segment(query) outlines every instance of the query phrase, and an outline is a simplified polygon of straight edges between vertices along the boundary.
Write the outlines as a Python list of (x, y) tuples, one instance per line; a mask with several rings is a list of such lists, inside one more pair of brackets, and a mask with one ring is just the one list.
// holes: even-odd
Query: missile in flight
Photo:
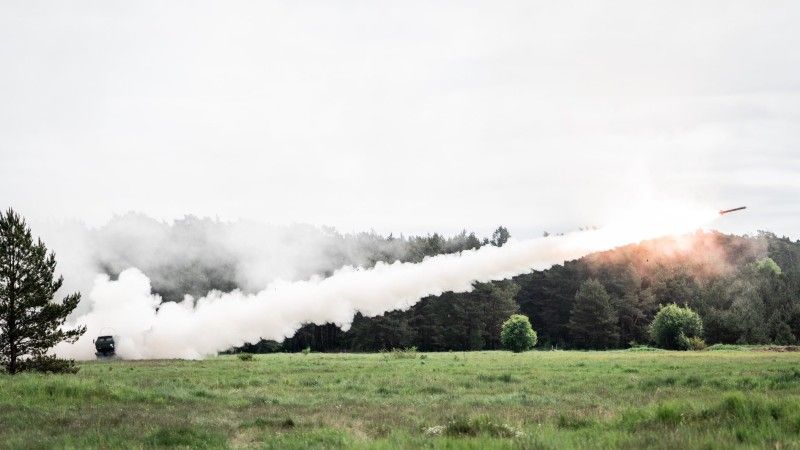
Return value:
[(746, 206), (742, 206), (740, 207), (724, 210), (720, 210), (719, 213), (720, 215), (724, 215), (730, 213), (746, 209)]

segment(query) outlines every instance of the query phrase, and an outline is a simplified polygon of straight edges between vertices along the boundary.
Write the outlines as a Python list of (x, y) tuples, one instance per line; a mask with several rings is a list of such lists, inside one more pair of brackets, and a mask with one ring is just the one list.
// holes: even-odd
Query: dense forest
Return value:
[[(702, 318), (706, 343), (795, 344), (800, 336), (800, 243), (763, 231), (752, 237), (699, 231), (690, 235), (657, 239), (594, 254), (540, 271), (533, 271), (505, 281), (475, 284), (472, 292), (428, 297), (404, 311), (394, 311), (372, 318), (357, 313), (347, 331), (333, 324), (307, 324), (283, 342), (264, 341), (247, 345), (240, 350), (252, 352), (293, 351), (373, 351), (414, 346), (424, 351), (499, 349), (499, 330), (503, 321), (516, 311), (529, 317), (538, 335), (539, 348), (617, 348), (649, 343), (648, 327), (660, 306), (672, 303), (693, 308)], [(184, 294), (202, 295), (212, 289), (256, 291), (274, 279), (305, 279), (313, 275), (328, 276), (344, 265), (370, 267), (378, 261), (418, 262), (426, 257), (488, 246), (503, 246), (511, 235), (501, 226), (489, 237), (481, 238), (465, 231), (453, 236), (383, 236), (376, 233), (340, 234), (331, 229), (297, 225), (268, 228), (188, 217), (169, 225), (136, 215), (121, 216), (90, 236), (97, 266), (112, 275), (130, 266), (139, 267), (151, 277), (153, 290), (166, 301), (182, 300)]]
[[(649, 241), (587, 256), (543, 271), (533, 271), (506, 281), (476, 284), (473, 292), (461, 294), (448, 293), (424, 299), (406, 311), (395, 311), (371, 318), (356, 315), (350, 330), (344, 331), (334, 325), (306, 325), (284, 343), (267, 342), (246, 346), (245, 351), (297, 351), (308, 348), (314, 351), (373, 351), (414, 346), (425, 351), (498, 349), (499, 326), (511, 313), (520, 312), (528, 316), (539, 336), (540, 348), (618, 348), (649, 343), (648, 327), (660, 306), (672, 303), (688, 306), (701, 315), (706, 343), (773, 344), (796, 344), (800, 335), (800, 243), (763, 232), (754, 237), (725, 235), (717, 232), (698, 232), (691, 235)], [(434, 236), (412, 239), (417, 256), (460, 250), (453, 241)], [(504, 238), (480, 241), (481, 245), (502, 245), (508, 237), (504, 228), (495, 234)], [(592, 284), (600, 287), (582, 295), (582, 287)]]

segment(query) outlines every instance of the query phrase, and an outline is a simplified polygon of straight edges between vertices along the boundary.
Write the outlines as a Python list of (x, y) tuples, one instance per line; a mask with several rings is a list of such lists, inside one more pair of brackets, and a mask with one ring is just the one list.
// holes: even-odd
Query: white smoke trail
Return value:
[(180, 303), (160, 303), (160, 298), (151, 292), (149, 279), (135, 267), (122, 272), (116, 281), (100, 275), (90, 293), (91, 312), (77, 319), (77, 323), (88, 326), (87, 334), (75, 344), (57, 346), (56, 351), (59, 355), (81, 359), (93, 358), (94, 350), (91, 339), (109, 328), (118, 338), (117, 354), (125, 358), (198, 358), (263, 338), (278, 340), (291, 335), (304, 323), (335, 323), (347, 329), (356, 311), (369, 316), (396, 309), (405, 309), (427, 296), (440, 294), (447, 291), (464, 292), (472, 290), (472, 283), (504, 279), (535, 269), (541, 269), (594, 252), (667, 234), (687, 232), (698, 228), (715, 217), (716, 213), (703, 210), (685, 211), (661, 206), (656, 210), (636, 213), (602, 229), (520, 241), (511, 241), (501, 248), (488, 246), (458, 254), (430, 257), (419, 263), (380, 263), (371, 269), (344, 267), (329, 277), (292, 282), (276, 281), (256, 294), (213, 292), (195, 301), (190, 296)]

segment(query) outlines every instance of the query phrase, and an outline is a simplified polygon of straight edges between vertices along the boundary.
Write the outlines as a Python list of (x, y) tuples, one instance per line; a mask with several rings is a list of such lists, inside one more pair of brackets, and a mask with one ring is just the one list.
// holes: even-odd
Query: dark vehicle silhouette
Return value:
[(107, 358), (115, 356), (115, 344), (113, 336), (108, 335), (106, 336), (99, 336), (94, 342), (96, 350), (96, 356), (102, 358)]

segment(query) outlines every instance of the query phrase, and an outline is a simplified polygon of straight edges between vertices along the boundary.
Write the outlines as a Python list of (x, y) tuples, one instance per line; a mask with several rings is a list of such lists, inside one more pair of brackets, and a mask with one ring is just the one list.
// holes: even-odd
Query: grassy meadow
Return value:
[(687, 352), (633, 350), (600, 352), (538, 351), (516, 354), (505, 352), (445, 353), (392, 352), (379, 354), (286, 354), (256, 355), (250, 361), (227, 355), (200, 361), (106, 361), (82, 363), (77, 375), (0, 374), (0, 448), (139, 448), (143, 447), (270, 448), (563, 448), (800, 448), (800, 353), (757, 349)]

